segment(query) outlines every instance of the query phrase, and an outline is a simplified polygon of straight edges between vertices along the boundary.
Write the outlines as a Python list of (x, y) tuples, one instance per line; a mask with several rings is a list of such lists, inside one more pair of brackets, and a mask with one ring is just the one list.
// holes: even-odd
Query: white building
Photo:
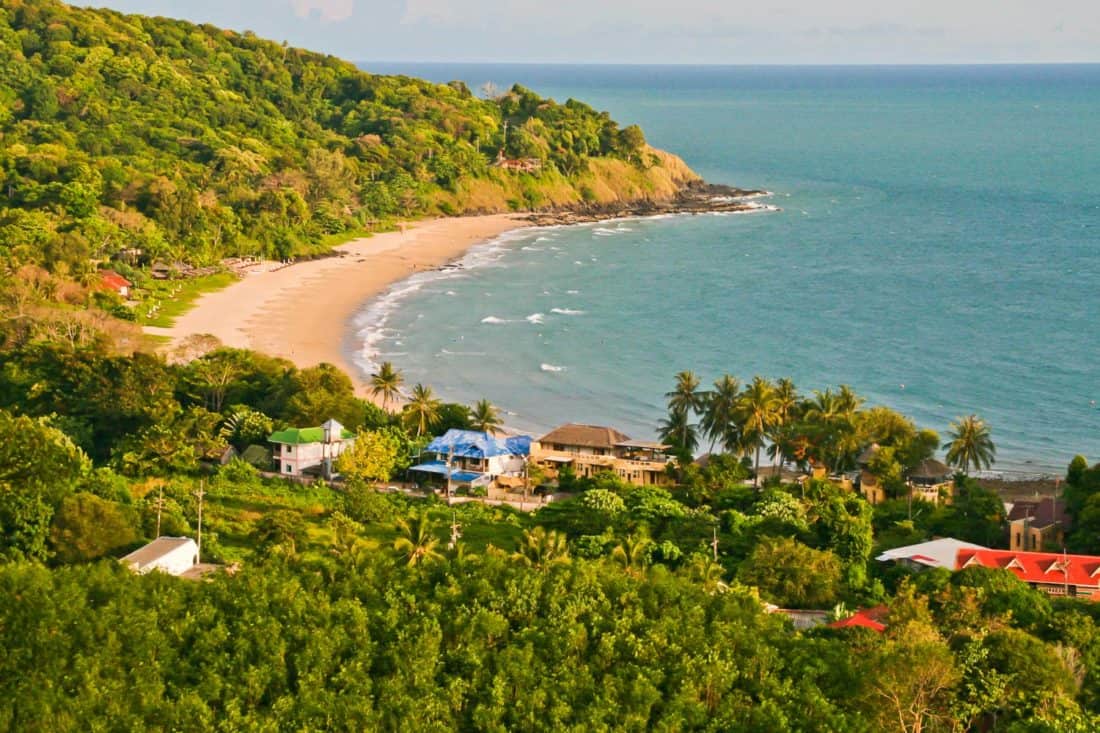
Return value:
[(528, 435), (499, 438), (488, 433), (465, 430), (451, 429), (445, 435), (435, 438), (425, 449), (425, 454), (434, 455), (433, 460), (411, 467), (409, 471), (421, 473), (451, 481), (453, 485), (488, 486), (497, 478), (503, 476), (515, 477), (523, 475), (527, 457), (530, 453), (531, 439)]
[(895, 548), (886, 551), (877, 556), (876, 560), (883, 562), (894, 562), (915, 569), (942, 567), (951, 570), (956, 569), (956, 558), (960, 550), (983, 550), (988, 549), (980, 545), (951, 538), (942, 538), (913, 545)]
[(302, 428), (292, 428), (276, 432), (269, 437), (269, 442), (273, 444), (273, 458), (276, 470), (285, 476), (319, 475), (327, 478), (335, 475), (332, 465), (337, 457), (354, 444), (355, 434), (345, 428), (336, 420), (329, 420), (320, 427)]
[(198, 547), (193, 539), (185, 537), (161, 537), (122, 558), (121, 562), (137, 573), (142, 574), (157, 570), (176, 576), (182, 575), (198, 564)]

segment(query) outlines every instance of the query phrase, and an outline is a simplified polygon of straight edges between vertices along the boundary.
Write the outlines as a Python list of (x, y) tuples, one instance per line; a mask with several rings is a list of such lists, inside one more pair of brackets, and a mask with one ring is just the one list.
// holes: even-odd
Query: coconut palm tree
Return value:
[(949, 434), (951, 440), (942, 447), (947, 449), (946, 460), (949, 464), (958, 468), (964, 473), (968, 473), (971, 467), (977, 470), (988, 469), (995, 460), (995, 447), (992, 441), (990, 427), (979, 417), (973, 414), (965, 417), (961, 417), (955, 422), (951, 423)]
[(472, 429), (483, 432), (492, 433), (499, 429), (503, 423), (499, 413), (499, 410), (486, 399), (481, 399), (475, 405), (470, 414), (470, 424)]
[(666, 393), (670, 417), (675, 414), (683, 419), (676, 418), (682, 431), (678, 444), (683, 447), (689, 443), (687, 433), (690, 426), (690, 414), (699, 412), (703, 407), (706, 397), (703, 393), (699, 392), (700, 380), (692, 371), (682, 371), (676, 375), (676, 385), (673, 391)]
[(720, 442), (727, 453), (736, 450), (739, 431), (736, 422), (736, 407), (740, 391), (740, 383), (738, 379), (728, 374), (714, 382), (714, 388), (707, 396), (702, 411), (700, 425), (705, 436), (711, 439), (710, 453), (714, 451), (715, 445)]
[(666, 418), (661, 420), (658, 426), (658, 435), (661, 440), (674, 448), (681, 461), (689, 462), (698, 444), (698, 437), (695, 425), (691, 423), (687, 413), (671, 410)]
[(774, 388), (776, 403), (776, 418), (769, 435), (770, 445), (768, 450), (774, 461), (774, 465), (778, 470), (783, 458), (780, 436), (796, 417), (797, 409), (800, 403), (800, 399), (793, 381), (788, 378), (782, 378), (777, 381)]
[(391, 362), (387, 361), (382, 363), (377, 372), (370, 375), (370, 391), (373, 398), (381, 396), (384, 410), (388, 411), (389, 403), (400, 396), (400, 390), (404, 380), (400, 371), (395, 369)]
[(777, 415), (777, 402), (774, 387), (765, 379), (757, 375), (742, 393), (737, 404), (738, 421), (741, 426), (741, 448), (747, 452), (751, 450), (755, 451), (755, 469), (754, 486), (759, 487), (759, 477), (760, 451), (764, 444)]
[(648, 552), (653, 542), (646, 534), (639, 532), (625, 538), (620, 544), (613, 548), (611, 555), (611, 559), (618, 564), (629, 574), (637, 576), (644, 574), (649, 561)]
[(426, 562), (443, 559), (443, 555), (436, 549), (440, 541), (434, 534), (432, 524), (426, 513), (423, 513), (397, 521), (396, 526), (399, 535), (394, 541), (393, 548), (405, 562), (407, 566), (412, 567), (420, 565)]
[(513, 555), (514, 559), (536, 569), (543, 570), (547, 569), (553, 565), (567, 563), (569, 559), (568, 547), (566, 537), (560, 533), (540, 526), (524, 532), (523, 539), (518, 549)]
[(438, 419), (442, 404), (440, 400), (435, 397), (431, 388), (418, 383), (413, 389), (410, 400), (405, 407), (405, 415), (407, 424), (415, 426), (417, 438), (425, 434)]

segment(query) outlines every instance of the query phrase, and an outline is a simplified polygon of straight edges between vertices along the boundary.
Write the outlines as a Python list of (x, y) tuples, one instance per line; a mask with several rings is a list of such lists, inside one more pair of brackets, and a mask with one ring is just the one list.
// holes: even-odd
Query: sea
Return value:
[(378, 361), (393, 361), (409, 383), (424, 382), (446, 400), (469, 402), (485, 397), (504, 410), (509, 425), (535, 434), (567, 421), (614, 425), (637, 439), (654, 436), (677, 371), (693, 370), (708, 384), (720, 376), (792, 378), (805, 394), (848, 383), (871, 404), (890, 406), (945, 437), (951, 420), (974, 413), (989, 422), (998, 454), (994, 470), (1008, 477), (1062, 473), (1075, 453), (1100, 458), (1100, 65), (861, 67), (567, 66), (365, 63), (366, 70), (505, 88), (516, 82), (561, 102), (573, 97), (644, 129), (650, 144), (677, 153), (708, 181), (770, 191), (753, 214), (661, 217), (516, 231), (478, 247), (450, 269), (416, 275), (365, 306), (355, 322), (363, 347), (356, 360), (368, 373)]

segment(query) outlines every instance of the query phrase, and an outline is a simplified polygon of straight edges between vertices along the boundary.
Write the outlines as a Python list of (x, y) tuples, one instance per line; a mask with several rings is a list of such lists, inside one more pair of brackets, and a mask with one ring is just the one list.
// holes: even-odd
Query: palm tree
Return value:
[(626, 538), (612, 550), (611, 559), (618, 564), (629, 574), (639, 576), (643, 574), (648, 564), (648, 552), (652, 542), (648, 536), (640, 532)]
[(431, 388), (418, 383), (413, 389), (411, 397), (405, 408), (407, 422), (416, 427), (416, 434), (418, 438), (430, 429), (431, 425), (437, 421), (442, 404), (440, 400), (435, 397)]
[(676, 375), (676, 386), (673, 391), (666, 393), (670, 415), (670, 420), (673, 414), (678, 415), (677, 420), (682, 432), (678, 443), (682, 448), (689, 443), (687, 432), (692, 427), (690, 423), (690, 415), (701, 410), (705, 402), (706, 396), (698, 391), (700, 380), (692, 371), (682, 371)]
[(766, 379), (756, 376), (741, 395), (738, 401), (737, 410), (741, 427), (741, 446), (744, 451), (755, 450), (755, 467), (754, 486), (759, 487), (758, 475), (760, 460), (760, 451), (764, 444), (771, 427), (775, 423), (777, 412), (777, 401), (774, 388)]
[(740, 391), (739, 379), (727, 374), (714, 383), (714, 388), (707, 396), (703, 409), (700, 424), (704, 434), (711, 439), (710, 453), (714, 451), (715, 444), (720, 442), (726, 452), (732, 452), (736, 449), (738, 434), (736, 419), (736, 406)]
[(560, 533), (540, 526), (524, 532), (523, 539), (518, 549), (513, 555), (514, 559), (536, 569), (545, 570), (554, 565), (569, 562), (569, 555), (566, 537)]
[(490, 433), (494, 432), (502, 426), (502, 420), (499, 413), (499, 410), (486, 399), (481, 399), (475, 405), (470, 414), (470, 424), (472, 429), (483, 432)]
[(389, 403), (400, 395), (400, 389), (404, 380), (401, 372), (395, 369), (391, 362), (387, 361), (382, 363), (376, 373), (371, 374), (370, 381), (370, 392), (373, 397), (382, 396), (383, 409), (388, 411)]
[(992, 441), (990, 428), (981, 418), (975, 415), (960, 418), (951, 424), (949, 434), (951, 440), (942, 447), (947, 448), (946, 459), (949, 464), (958, 468), (965, 473), (969, 473), (971, 466), (977, 470), (987, 469), (993, 464), (995, 457), (995, 447)]
[(797, 390), (792, 380), (788, 378), (782, 378), (776, 382), (774, 389), (776, 404), (776, 418), (769, 436), (770, 441), (769, 452), (774, 459), (777, 470), (783, 458), (780, 435), (795, 419), (800, 400)]
[(666, 419), (661, 420), (658, 426), (658, 435), (661, 440), (674, 448), (681, 461), (689, 463), (698, 443), (698, 437), (695, 425), (690, 422), (687, 413), (671, 410)]
[(431, 561), (443, 559), (443, 555), (435, 549), (440, 541), (434, 534), (431, 522), (426, 513), (422, 513), (418, 515), (397, 521), (396, 525), (399, 535), (394, 541), (393, 547), (405, 561), (407, 566), (412, 567)]

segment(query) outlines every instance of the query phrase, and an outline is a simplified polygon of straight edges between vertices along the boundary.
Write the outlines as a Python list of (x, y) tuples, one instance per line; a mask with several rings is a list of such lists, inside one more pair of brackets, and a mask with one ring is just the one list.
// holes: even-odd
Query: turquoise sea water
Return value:
[(1100, 77), (1100, 66), (825, 68), (566, 67), (366, 64), (372, 70), (504, 86), (515, 80), (560, 100), (573, 96), (645, 128), (651, 144), (677, 152), (709, 180), (775, 192), (767, 201), (782, 211), (731, 216), (676, 217), (514, 233), (471, 253), (457, 270), (416, 276), (367, 308), (358, 320), (364, 345), (361, 364), (389, 358), (411, 382), (427, 382), (448, 399), (471, 401), (485, 396), (509, 412), (509, 424), (536, 431), (567, 420), (615, 424), (637, 438), (652, 436), (675, 372), (691, 368), (709, 382), (720, 375), (790, 377), (805, 391), (848, 383), (872, 402), (892, 406), (942, 434), (954, 417), (975, 412), (989, 420), (999, 452), (998, 469), (1060, 472), (1075, 452), (1100, 460)]

